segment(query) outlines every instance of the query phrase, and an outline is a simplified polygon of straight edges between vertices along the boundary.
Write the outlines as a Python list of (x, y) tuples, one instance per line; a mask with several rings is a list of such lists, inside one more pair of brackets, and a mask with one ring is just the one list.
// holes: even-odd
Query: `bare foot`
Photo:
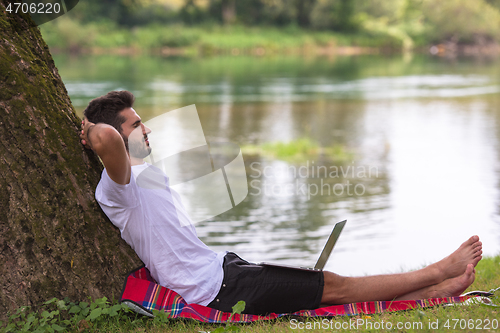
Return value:
[(465, 242), (454, 252), (445, 258), (431, 266), (435, 266), (438, 270), (442, 281), (462, 275), (466, 268), (470, 263), (473, 269), (482, 258), (482, 244), (479, 240), (479, 236), (473, 236)]
[(458, 296), (464, 292), (474, 281), (475, 277), (475, 272), (473, 264), (468, 264), (465, 272), (461, 275), (454, 278), (448, 279), (437, 285), (429, 287), (430, 296), (434, 298), (440, 298), (445, 297)]
[(440, 283), (423, 288), (396, 298), (396, 300), (412, 300), (417, 299), (438, 298), (456, 296), (460, 295), (464, 291), (472, 284), (475, 278), (475, 272), (473, 264), (468, 264), (463, 274), (459, 276), (445, 280)]

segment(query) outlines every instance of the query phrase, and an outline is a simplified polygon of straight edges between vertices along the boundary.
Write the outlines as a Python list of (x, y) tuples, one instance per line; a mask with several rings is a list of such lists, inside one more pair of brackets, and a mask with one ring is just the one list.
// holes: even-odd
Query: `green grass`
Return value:
[[(182, 320), (170, 320), (167, 315), (159, 315), (153, 319), (133, 313), (124, 309), (115, 302), (111, 303), (104, 298), (89, 302), (72, 303), (67, 300), (50, 300), (36, 313), (26, 307), (18, 310), (7, 323), (0, 324), (0, 332), (36, 332), (57, 332), (60, 328), (69, 332), (198, 332), (215, 332), (234, 331), (262, 333), (300, 331), (298, 328), (303, 327), (309, 332), (341, 331), (350, 332), (391, 331), (386, 328), (392, 326), (392, 331), (419, 332), (434, 332), (438, 331), (455, 332), (466, 332), (474, 330), (490, 332), (500, 332), (500, 325), (495, 330), (495, 320), (500, 321), (500, 308), (487, 306), (479, 304), (436, 307), (375, 315), (364, 315), (347, 317), (341, 316), (330, 318), (310, 319), (304, 318), (299, 321), (291, 321), (292, 318), (285, 318), (273, 321), (265, 321), (242, 325), (214, 325)], [(476, 280), (467, 290), (487, 290), (500, 287), (500, 256), (485, 258), (476, 266)], [(500, 304), (500, 289), (493, 298), (495, 304)], [(403, 325), (403, 329), (397, 329), (397, 325)], [(485, 328), (489, 321), (490, 329)]]
[(287, 142), (277, 142), (265, 143), (261, 145), (245, 145), (241, 147), (243, 153), (249, 155), (256, 155), (273, 159), (278, 159), (290, 162), (299, 162), (311, 159), (316, 159), (321, 156), (330, 160), (336, 163), (345, 163), (349, 162), (354, 158), (354, 154), (345, 147), (345, 146), (338, 144), (327, 147), (321, 147), (317, 142), (307, 138), (300, 138)]
[(356, 34), (341, 34), (333, 32), (308, 30), (295, 27), (284, 28), (280, 29), (275, 27), (254, 27), (236, 26), (226, 27), (217, 25), (197, 26), (185, 26), (180, 24), (143, 26), (130, 29), (122, 28), (111, 22), (96, 22), (84, 24), (68, 17), (64, 16), (39, 27), (44, 39), (53, 51), (92, 51), (101, 52), (107, 50), (111, 51), (120, 48), (127, 48), (133, 52), (142, 53), (153, 53), (165, 48), (175, 49), (183, 54), (205, 55), (216, 54), (231, 54), (235, 55), (250, 54), (296, 53), (305, 50), (314, 50), (318, 48), (333, 48), (341, 46), (357, 46), (369, 48), (384, 47), (391, 47), (400, 48), (401, 42), (389, 35), (360, 33)]

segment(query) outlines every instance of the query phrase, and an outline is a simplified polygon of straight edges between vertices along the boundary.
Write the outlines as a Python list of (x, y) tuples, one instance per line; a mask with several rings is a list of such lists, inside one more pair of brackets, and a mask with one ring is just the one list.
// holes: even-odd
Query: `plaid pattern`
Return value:
[[(156, 283), (152, 278), (147, 269), (143, 266), (130, 273), (126, 279), (120, 301), (136, 309), (139, 307), (140, 313), (152, 316), (152, 309), (164, 311), (172, 318), (186, 318), (209, 323), (226, 323), (231, 314), (196, 304), (189, 304), (177, 293)], [(470, 297), (458, 296), (455, 297), (400, 301), (387, 301), (365, 302), (330, 306), (313, 310), (304, 310), (293, 313), (283, 314), (271, 314), (264, 316), (245, 314), (233, 316), (232, 322), (246, 323), (261, 320), (270, 320), (285, 316), (324, 317), (329, 317), (341, 315), (350, 315), (369, 314), (398, 311), (435, 306), (440, 304), (459, 303)]]

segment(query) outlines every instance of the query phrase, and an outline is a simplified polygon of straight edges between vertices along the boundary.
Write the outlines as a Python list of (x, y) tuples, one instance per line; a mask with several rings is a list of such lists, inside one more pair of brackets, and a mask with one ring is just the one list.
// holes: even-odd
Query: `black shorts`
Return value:
[(232, 252), (228, 252), (224, 258), (223, 270), (224, 274), (221, 288), (215, 299), (207, 306), (226, 312), (232, 312), (232, 308), (238, 301), (242, 300), (246, 302), (244, 313), (262, 315), (270, 313), (289, 313), (305, 309), (317, 309), (320, 305), (323, 291), (324, 281), (323, 271), (309, 271), (270, 266), (264, 266), (247, 262)]

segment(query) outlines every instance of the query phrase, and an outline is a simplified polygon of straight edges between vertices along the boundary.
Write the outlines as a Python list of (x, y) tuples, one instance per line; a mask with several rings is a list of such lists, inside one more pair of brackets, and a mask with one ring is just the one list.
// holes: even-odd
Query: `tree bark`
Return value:
[(307, 28), (310, 27), (310, 18), (311, 12), (315, 5), (316, 1), (317, 0), (299, 0), (296, 2), (297, 14), (297, 21), (299, 26)]
[(104, 296), (118, 298), (127, 272), (141, 264), (134, 252), (121, 238), (119, 232), (107, 219), (94, 199), (94, 190), (100, 178), (102, 166), (93, 152), (85, 150), (79, 142), (80, 119), (76, 115), (49, 51), (38, 30), (27, 15), (6, 13), (7, 0), (0, 0), (0, 283), (0, 318), (4, 319), (8, 313), (24, 305), (36, 306), (53, 297), (63, 298), (67, 296), (75, 302)]
[(222, 0), (222, 14), (223, 22), (225, 25), (229, 25), (235, 22), (236, 20), (236, 5), (235, 0)]

